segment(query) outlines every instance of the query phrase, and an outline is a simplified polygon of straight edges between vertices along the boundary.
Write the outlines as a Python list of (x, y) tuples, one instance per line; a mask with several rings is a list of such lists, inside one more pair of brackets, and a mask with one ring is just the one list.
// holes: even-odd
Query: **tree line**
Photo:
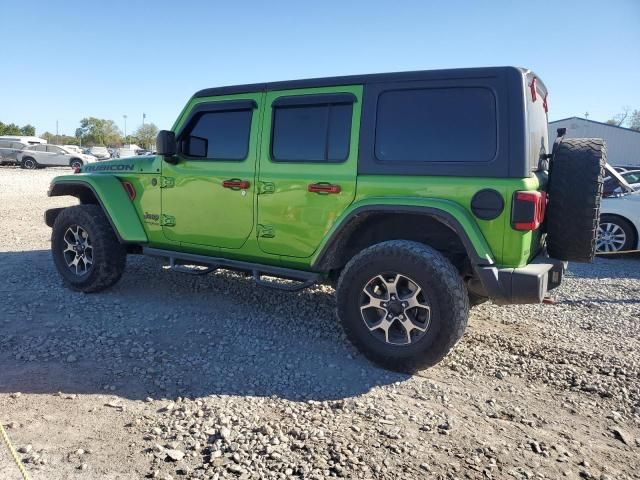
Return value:
[(29, 136), (35, 136), (35, 126), (28, 124), (21, 127), (13, 123), (7, 124), (0, 122), (0, 135), (6, 135)]
[[(111, 147), (117, 147), (127, 144), (136, 144), (145, 148), (153, 148), (158, 131), (157, 125), (150, 123), (146, 123), (138, 127), (132, 134), (128, 134), (125, 138), (122, 132), (113, 120), (103, 119), (92, 117), (85, 117), (80, 122), (80, 127), (76, 129), (75, 136), (59, 135), (47, 131), (38, 136), (45, 139), (48, 143), (64, 145), (80, 145), (89, 147), (97, 145)], [(0, 122), (0, 135), (12, 135), (35, 136), (35, 126), (28, 124), (21, 127), (13, 123), (7, 124)]]
[(636, 109), (633, 110), (629, 107), (623, 107), (622, 112), (615, 115), (605, 123), (616, 126), (620, 126), (629, 128), (633, 130), (640, 131), (640, 110)]

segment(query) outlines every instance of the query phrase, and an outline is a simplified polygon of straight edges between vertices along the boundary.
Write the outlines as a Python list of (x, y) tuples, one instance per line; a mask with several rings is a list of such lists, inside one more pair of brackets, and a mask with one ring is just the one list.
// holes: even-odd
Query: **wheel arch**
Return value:
[[(350, 258), (360, 250), (373, 244), (388, 240), (399, 239), (406, 239), (407, 234), (414, 240), (445, 250), (444, 246), (451, 246), (456, 254), (463, 253), (472, 265), (494, 265), (493, 256), (485, 240), (474, 221), (460, 206), (452, 202), (443, 200), (435, 200), (430, 204), (404, 204), (378, 203), (356, 206), (338, 220), (313, 258), (312, 266), (315, 270), (328, 272), (343, 267)], [(410, 224), (401, 231), (394, 229), (393, 217), (410, 220)]]
[[(101, 207), (120, 242), (126, 244), (140, 244), (147, 243), (148, 239), (137, 212), (134, 206), (120, 182), (116, 177), (105, 175), (97, 178), (79, 177), (60, 177), (53, 180), (47, 196), (72, 196), (79, 199), (80, 204), (95, 204)], [(45, 223), (51, 227), (58, 215), (63, 209), (59, 208), (45, 211)]]

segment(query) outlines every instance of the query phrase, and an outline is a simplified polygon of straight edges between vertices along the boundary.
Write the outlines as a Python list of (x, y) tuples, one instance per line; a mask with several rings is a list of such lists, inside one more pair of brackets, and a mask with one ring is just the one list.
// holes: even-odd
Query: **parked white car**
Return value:
[(82, 167), (85, 164), (96, 162), (95, 156), (77, 153), (69, 150), (61, 146), (45, 144), (47, 145), (32, 145), (19, 152), (16, 159), (23, 168), (30, 169), (53, 166), (70, 166), (74, 168)]
[(94, 146), (89, 149), (89, 153), (94, 156), (99, 160), (107, 160), (111, 158), (111, 154), (108, 148), (107, 147), (101, 146)]
[(82, 154), (83, 153), (83, 149), (80, 147), (76, 145), (63, 145), (62, 147), (68, 150), (78, 153)]
[(619, 252), (627, 250), (634, 250), (640, 248), (640, 192), (635, 192), (618, 196), (603, 198), (600, 213), (600, 225), (598, 230), (597, 245), (596, 247), (598, 252)]
[(137, 156), (137, 151), (129, 148), (120, 148), (116, 150), (116, 157), (119, 158), (124, 158), (133, 157)]

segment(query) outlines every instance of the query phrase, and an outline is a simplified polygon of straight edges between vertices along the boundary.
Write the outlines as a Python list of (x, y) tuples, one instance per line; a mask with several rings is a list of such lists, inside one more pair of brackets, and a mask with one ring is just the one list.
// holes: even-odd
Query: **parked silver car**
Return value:
[(96, 158), (91, 155), (77, 153), (60, 146), (47, 144), (45, 145), (32, 145), (19, 152), (17, 158), (22, 167), (28, 169), (33, 169), (41, 167), (56, 166), (70, 166), (74, 168), (80, 167), (85, 164), (95, 162)]
[(17, 157), (19, 152), (28, 146), (27, 144), (20, 142), (9, 140), (0, 140), (0, 165), (11, 164), (17, 164), (18, 162)]

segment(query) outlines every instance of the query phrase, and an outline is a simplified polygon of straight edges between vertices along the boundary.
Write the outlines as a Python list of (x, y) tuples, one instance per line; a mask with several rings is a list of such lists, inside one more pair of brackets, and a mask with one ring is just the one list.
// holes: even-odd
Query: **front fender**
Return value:
[(449, 200), (430, 198), (382, 197), (370, 198), (351, 204), (336, 221), (325, 237), (312, 259), (312, 266), (320, 265), (324, 257), (331, 249), (333, 243), (338, 241), (342, 230), (353, 218), (362, 213), (377, 211), (417, 213), (432, 216), (452, 229), (458, 234), (466, 249), (470, 259), (478, 265), (493, 265), (495, 261), (491, 250), (477, 224), (470, 215), (461, 205)]
[[(104, 175), (77, 174), (60, 176), (53, 179), (48, 192), (48, 196), (75, 196), (83, 203), (98, 203), (104, 211), (121, 243), (133, 243), (138, 244), (147, 243), (148, 239), (134, 206), (128, 196), (119, 179), (111, 175)], [(48, 221), (52, 215), (47, 215)]]

